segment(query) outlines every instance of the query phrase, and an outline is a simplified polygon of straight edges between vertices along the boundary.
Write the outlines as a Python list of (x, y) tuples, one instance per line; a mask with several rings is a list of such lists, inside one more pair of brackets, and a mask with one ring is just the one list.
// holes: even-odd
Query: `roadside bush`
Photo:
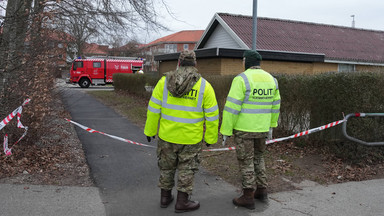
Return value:
[[(282, 99), (280, 123), (278, 130), (280, 135), (286, 134), (287, 132), (291, 134), (317, 127), (339, 120), (343, 119), (343, 115), (356, 112), (375, 113), (383, 113), (384, 89), (382, 88), (384, 80), (384, 73), (360, 72), (346, 72), (344, 73), (326, 73), (315, 75), (306, 76), (300, 75), (275, 75), (279, 81), (279, 86)], [(357, 163), (363, 160), (383, 160), (384, 147), (375, 147), (375, 151), (370, 147), (355, 143), (347, 140), (342, 136), (341, 125), (301, 138), (297, 138), (307, 142), (316, 143), (317, 147), (325, 147), (329, 149), (336, 155), (342, 158), (348, 159)], [(352, 136), (365, 141), (384, 141), (384, 133), (380, 132), (384, 130), (384, 118), (353, 118), (348, 121), (347, 133)]]
[[(384, 73), (362, 72), (339, 73), (334, 72), (315, 75), (299, 75), (273, 74), (279, 80), (279, 87), (282, 100), (281, 105), (281, 110), (278, 128), (274, 129), (274, 137), (283, 137), (343, 119), (343, 115), (356, 112), (375, 113), (384, 113), (384, 87)], [(375, 161), (384, 159), (384, 147), (370, 147), (361, 145), (347, 140), (342, 136), (341, 125), (316, 133), (295, 139), (301, 146), (310, 144), (319, 148), (328, 148), (336, 155), (340, 157), (357, 163), (363, 160)], [(384, 118), (366, 118), (351, 118), (348, 122), (347, 132), (349, 135), (365, 141), (374, 142), (384, 141)], [(133, 93), (145, 95), (149, 98), (149, 93), (145, 92), (144, 85), (150, 85), (155, 86), (158, 78), (144, 76), (115, 74), (115, 88)], [(215, 91), (221, 115), (234, 75), (222, 76), (218, 75), (203, 76), (212, 85)]]
[(146, 97), (149, 99), (152, 93), (145, 90), (145, 86), (155, 86), (158, 80), (158, 79), (154, 77), (141, 74), (125, 74), (119, 73), (113, 75), (114, 84), (114, 88), (119, 91), (123, 91), (131, 93), (140, 96)]
[(231, 86), (232, 81), (235, 76), (236, 75), (228, 75), (224, 76), (214, 75), (204, 75), (203, 77), (211, 84), (215, 92), (217, 101), (221, 112), (222, 112), (223, 109), (226, 101), (227, 96)]
[[(320, 125), (341, 119), (341, 113), (347, 114), (357, 112), (368, 113), (384, 113), (384, 108), (383, 104), (384, 98), (384, 90), (382, 87), (384, 83), (384, 73), (360, 72), (349, 73), (331, 73), (315, 75), (311, 81), (311, 126)], [(383, 160), (384, 147), (374, 147), (364, 146), (344, 139), (341, 133), (341, 126), (339, 126), (316, 134), (312, 138), (318, 140), (322, 140), (321, 144), (326, 145), (336, 154), (343, 158), (347, 158), (355, 162), (359, 162), (363, 160)], [(369, 117), (364, 118), (351, 118), (348, 122), (347, 132), (349, 135), (365, 141), (375, 142), (384, 141), (384, 119)]]

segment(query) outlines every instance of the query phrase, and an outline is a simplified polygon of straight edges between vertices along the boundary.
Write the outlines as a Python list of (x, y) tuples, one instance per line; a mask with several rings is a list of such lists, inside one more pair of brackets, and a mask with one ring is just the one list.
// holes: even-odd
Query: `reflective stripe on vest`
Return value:
[(148, 110), (149, 110), (154, 113), (160, 113), (161, 111), (161, 109), (157, 109), (152, 107), (148, 105)]
[[(148, 106), (148, 110), (149, 110), (154, 113), (160, 113), (161, 111), (161, 109), (157, 109), (151, 106), (150, 105), (149, 103)], [(162, 102), (154, 97), (152, 96), (151, 95), (150, 101), (151, 101), (156, 104), (161, 106), (162, 104)]]
[[(254, 114), (262, 114), (275, 113), (279, 113), (279, 110), (271, 109), (248, 109), (242, 108), (241, 113)], [(225, 107), (224, 110), (235, 115), (241, 114), (239, 113), (241, 112), (232, 108), (226, 107)]]
[[(206, 82), (205, 79), (201, 78), (201, 83), (196, 107), (185, 106), (181, 105), (168, 104), (168, 94), (167, 83), (167, 79), (165, 79), (164, 83), (163, 96), (162, 107), (166, 108), (180, 111), (199, 112), (203, 112), (203, 110), (202, 105)], [(205, 120), (203, 119), (205, 118), (190, 119), (171, 116), (161, 113), (162, 118), (172, 121), (182, 123), (197, 123)]]
[[(245, 94), (244, 101), (242, 101), (229, 97), (226, 99), (238, 105), (246, 104), (257, 105), (276, 105), (280, 104), (280, 100), (271, 102), (257, 102), (251, 101), (249, 100), (251, 89), (251, 87), (248, 79), (244, 72), (239, 75), (243, 78), (245, 85), (246, 89)], [(248, 109), (242, 108), (240, 113), (257, 114), (280, 113), (279, 112), (279, 110), (269, 109)], [(236, 115), (238, 115), (240, 112), (236, 110), (226, 107), (225, 106), (225, 110)], [(276, 86), (276, 91), (278, 88), (277, 79), (273, 78)]]
[(238, 100), (236, 99), (231, 97), (227, 97), (227, 101), (229, 101), (233, 103), (241, 106), (244, 102), (246, 104), (259, 105), (276, 105), (280, 104), (280, 100), (275, 101), (271, 102), (258, 102), (248, 101), (242, 102), (244, 101)]
[(171, 116), (161, 113), (161, 117), (168, 120), (181, 123), (196, 123), (200, 122), (204, 120), (204, 118), (192, 119), (183, 118)]
[(276, 87), (276, 91), (277, 90), (279, 89), (277, 79), (275, 77), (274, 79)]

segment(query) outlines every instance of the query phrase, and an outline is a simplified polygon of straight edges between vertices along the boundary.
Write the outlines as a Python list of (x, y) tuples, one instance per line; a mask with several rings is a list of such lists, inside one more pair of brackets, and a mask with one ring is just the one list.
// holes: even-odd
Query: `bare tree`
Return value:
[(11, 71), (16, 68), (20, 67), (20, 58), (24, 49), (24, 44), (26, 36), (28, 23), (28, 15), (27, 11), (31, 11), (32, 0), (15, 0), (8, 2), (6, 10), (6, 15), (2, 26), (3, 30), (0, 46), (0, 89), (4, 89), (4, 84), (3, 80), (7, 79), (7, 75), (6, 71)]
[(110, 38), (123, 36), (126, 38), (132, 37), (139, 32), (166, 29), (166, 27), (156, 21), (158, 16), (155, 4), (156, 0), (99, 0), (95, 1), (81, 0), (63, 0), (58, 3), (52, 4), (49, 7), (51, 11), (55, 11), (55, 20), (54, 25), (58, 28), (70, 34), (74, 37), (73, 47), (77, 49), (78, 55), (81, 55), (84, 47), (84, 43), (91, 38), (108, 38), (104, 41), (110, 41)]
[(113, 40), (109, 43), (112, 44), (112, 48), (109, 53), (109, 55), (114, 56), (136, 57), (142, 57), (141, 55), (141, 51), (142, 49), (139, 42), (136, 40), (131, 40), (126, 43), (123, 42), (125, 41), (121, 38), (113, 38)]
[(72, 36), (66, 43), (71, 50), (72, 51), (67, 53), (71, 55), (70, 58), (73, 59), (78, 56), (83, 56), (83, 51), (86, 43), (92, 36), (96, 36), (98, 34), (98, 30), (96, 24), (97, 23), (92, 22), (92, 18), (86, 14), (75, 14), (69, 17), (64, 17), (61, 21), (59, 29), (68, 34)]
[(0, 44), (0, 91), (4, 90), (4, 80), (8, 80), (7, 75), (21, 66), (27, 49), (26, 45), (30, 46), (33, 40), (29, 40), (27, 36), (38, 35), (42, 28), (58, 29), (66, 32), (72, 34), (74, 38), (72, 42), (80, 55), (84, 44), (90, 37), (104, 34), (111, 35), (131, 35), (144, 30), (149, 31), (153, 30), (166, 29), (166, 27), (157, 21), (158, 14), (155, 6), (156, 0), (98, 0), (94, 1), (84, 0), (13, 0), (8, 2), (6, 10), (6, 15), (3, 21), (3, 32)]
[[(57, 55), (57, 47), (51, 45), (52, 35), (63, 30), (70, 34), (69, 26), (73, 26), (71, 31), (78, 39), (74, 40), (77, 47), (80, 51), (84, 41), (99, 34), (129, 34), (138, 29), (166, 29), (157, 20), (158, 15), (154, 4), (155, 0), (98, 0), (94, 1), (84, 0), (9, 0), (6, 9), (6, 14), (2, 21), (2, 32), (0, 44), (0, 113), (2, 117), (10, 109), (16, 107), (27, 97), (31, 98), (33, 102), (28, 109), (31, 115), (30, 121), (34, 128), (39, 128), (42, 124), (44, 116), (50, 111), (47, 104), (52, 96), (50, 91), (53, 87), (52, 64), (51, 57)], [(64, 40), (72, 40), (67, 37), (63, 37)], [(38, 137), (38, 133), (34, 133)]]

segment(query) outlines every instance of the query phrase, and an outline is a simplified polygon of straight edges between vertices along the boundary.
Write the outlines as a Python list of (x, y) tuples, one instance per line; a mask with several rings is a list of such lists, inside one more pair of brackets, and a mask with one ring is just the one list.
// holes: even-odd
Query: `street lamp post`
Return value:
[(253, 23), (252, 40), (252, 50), (256, 50), (257, 36), (257, 0), (253, 0)]

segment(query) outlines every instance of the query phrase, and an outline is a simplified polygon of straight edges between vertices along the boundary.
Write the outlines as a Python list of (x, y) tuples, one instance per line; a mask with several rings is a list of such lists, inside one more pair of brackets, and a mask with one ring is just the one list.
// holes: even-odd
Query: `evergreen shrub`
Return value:
[[(369, 113), (384, 113), (384, 72), (333, 72), (314, 75), (300, 75), (274, 74), (279, 83), (279, 88), (281, 96), (281, 109), (278, 128), (274, 129), (274, 137), (283, 137), (343, 119), (343, 115), (356, 112)], [(319, 147), (325, 146), (332, 150), (336, 155), (356, 162), (370, 158), (369, 160), (384, 159), (384, 147), (371, 147), (365, 146), (346, 140), (342, 134), (341, 125), (299, 138), (300, 143), (310, 143)], [(364, 118), (350, 118), (347, 125), (347, 133), (352, 136), (365, 141), (374, 142), (384, 141), (384, 119), (379, 117), (368, 117)], [(136, 94), (144, 95), (149, 98), (151, 93), (146, 92), (144, 86), (147, 85), (155, 86), (159, 78), (134, 74), (114, 74), (114, 84), (116, 89), (130, 92)], [(221, 75), (202, 75), (214, 88), (220, 111), (220, 119), (234, 75), (220, 76)]]

